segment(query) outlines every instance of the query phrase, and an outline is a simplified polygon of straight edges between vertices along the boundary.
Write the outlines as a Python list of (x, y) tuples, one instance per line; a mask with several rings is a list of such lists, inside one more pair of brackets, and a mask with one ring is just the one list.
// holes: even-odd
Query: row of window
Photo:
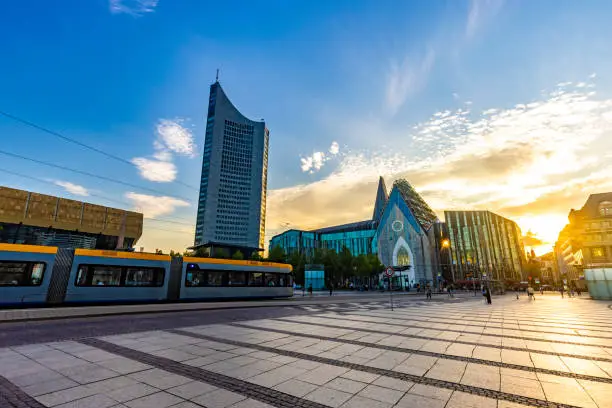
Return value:
[(246, 286), (257, 287), (288, 287), (292, 286), (291, 275), (280, 273), (272, 273), (232, 271), (223, 271), (205, 270), (187, 271), (185, 282), (185, 286), (192, 287), (217, 287), (221, 286), (242, 287)]
[(0, 261), (0, 286), (38, 286), (42, 284), (44, 273), (46, 267), (46, 263), (36, 262), (4, 261)]

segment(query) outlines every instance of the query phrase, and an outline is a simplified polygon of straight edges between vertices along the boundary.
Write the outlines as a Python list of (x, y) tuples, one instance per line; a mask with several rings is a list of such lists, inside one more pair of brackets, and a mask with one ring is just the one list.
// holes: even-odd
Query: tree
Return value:
[(253, 252), (251, 256), (251, 260), (256, 261), (263, 261), (263, 258), (259, 252)]
[(269, 251), (267, 259), (268, 261), (275, 262), (285, 263), (286, 261), (286, 255), (282, 247), (278, 246), (273, 246)]
[(345, 246), (344, 246), (338, 256), (339, 264), (340, 279), (344, 284), (345, 279), (349, 277), (354, 275), (354, 268), (353, 270), (354, 262), (354, 258), (350, 250)]
[(291, 264), (293, 268), (293, 273), (295, 281), (300, 284), (304, 284), (304, 280), (305, 268), (306, 260), (304, 255), (299, 253), (296, 251), (290, 254), (288, 258), (287, 262)]
[(238, 250), (232, 255), (232, 259), (235, 260), (244, 260), (244, 254), (239, 250)]

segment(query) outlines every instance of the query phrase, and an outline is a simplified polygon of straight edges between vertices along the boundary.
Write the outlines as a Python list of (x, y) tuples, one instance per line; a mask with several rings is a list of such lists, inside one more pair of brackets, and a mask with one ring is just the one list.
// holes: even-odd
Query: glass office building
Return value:
[(218, 81), (210, 86), (210, 91), (197, 216), (194, 246), (209, 248), (227, 248), (231, 251), (239, 249), (248, 256), (252, 251), (263, 250), (265, 227), (269, 132), (264, 121), (253, 121), (241, 114), (228, 98)]
[(502, 282), (518, 282), (523, 280), (522, 271), (526, 261), (521, 231), (515, 222), (489, 211), (445, 211), (446, 226), (450, 240), (451, 260), (451, 271), (456, 281), (465, 281), (472, 279)]

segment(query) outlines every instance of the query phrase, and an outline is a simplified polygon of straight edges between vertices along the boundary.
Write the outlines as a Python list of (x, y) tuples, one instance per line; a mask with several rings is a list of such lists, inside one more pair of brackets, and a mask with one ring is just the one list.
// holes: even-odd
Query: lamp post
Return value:
[[(442, 250), (447, 249), (449, 252), (449, 265), (450, 265), (453, 284), (455, 283), (455, 278), (453, 269), (452, 264), (452, 257), (450, 253), (450, 240), (448, 239), (443, 239), (441, 242), (440, 255), (442, 252)], [(438, 289), (440, 286), (440, 284), (438, 280)]]

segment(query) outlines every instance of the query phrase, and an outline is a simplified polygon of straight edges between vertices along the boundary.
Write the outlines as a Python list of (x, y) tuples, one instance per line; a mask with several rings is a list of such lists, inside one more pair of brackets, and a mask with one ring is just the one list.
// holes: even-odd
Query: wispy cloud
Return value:
[(88, 189), (83, 186), (69, 182), (66, 181), (56, 180), (53, 183), (65, 189), (68, 193), (79, 196), (89, 196), (90, 194), (88, 190)]
[(429, 73), (433, 66), (435, 59), (435, 53), (433, 49), (429, 49), (422, 58), (412, 58), (406, 57), (400, 63), (396, 60), (391, 62), (387, 76), (386, 91), (386, 104), (391, 113), (394, 115), (405, 102), (407, 98), (421, 89), (426, 83)]
[(128, 199), (134, 204), (134, 208), (143, 213), (145, 218), (153, 218), (166, 215), (171, 214), (179, 207), (188, 207), (190, 204), (186, 201), (166, 196), (158, 196), (143, 194), (133, 192), (129, 192), (124, 195)]
[(324, 164), (338, 154), (340, 150), (339, 144), (335, 140), (330, 146), (327, 153), (320, 151), (314, 151), (311, 155), (305, 156), (300, 157), (300, 166), (302, 171), (305, 172), (313, 173), (320, 170)]
[(495, 16), (501, 9), (504, 3), (504, 0), (471, 0), (467, 18), (465, 31), (466, 37), (470, 38), (474, 36), (479, 29), (489, 20)]
[(184, 126), (186, 120), (179, 118), (174, 120), (160, 119), (156, 127), (156, 130), (161, 144), (171, 151), (178, 154), (193, 157), (195, 154), (195, 146), (193, 133), (190, 129)]
[(175, 180), (177, 176), (177, 170), (175, 165), (172, 161), (175, 154), (191, 157), (195, 156), (195, 146), (193, 133), (189, 128), (185, 126), (186, 119), (173, 119), (175, 120), (160, 119), (156, 127), (156, 138), (153, 143), (155, 152), (151, 158), (136, 157), (131, 160), (133, 164), (137, 166), (141, 177), (151, 181), (160, 182), (171, 182)]
[(159, 0), (109, 0), (109, 8), (112, 14), (129, 14), (135, 16), (139, 16), (148, 13), (154, 12), (158, 4)]
[[(271, 233), (280, 232), (285, 221), (296, 227), (316, 228), (321, 226), (364, 219), (370, 217), (378, 176), (388, 176), (388, 185), (395, 177), (405, 177), (415, 185), (434, 209), (488, 209), (512, 217), (526, 231), (530, 229), (546, 242), (552, 242), (566, 221), (569, 209), (581, 206), (590, 193), (612, 190), (612, 158), (601, 153), (612, 150), (612, 99), (598, 98), (592, 82), (587, 81), (583, 87), (564, 85), (537, 99), (507, 107), (492, 107), (476, 112), (465, 107), (442, 110), (431, 115), (428, 120), (414, 125), (411, 130), (388, 141), (392, 147), (366, 151), (349, 151), (340, 157), (338, 166), (324, 179), (311, 183), (269, 192), (267, 225)], [(372, 133), (371, 138), (389, 138), (383, 129), (380, 134)], [(418, 155), (412, 146), (420, 146)]]

